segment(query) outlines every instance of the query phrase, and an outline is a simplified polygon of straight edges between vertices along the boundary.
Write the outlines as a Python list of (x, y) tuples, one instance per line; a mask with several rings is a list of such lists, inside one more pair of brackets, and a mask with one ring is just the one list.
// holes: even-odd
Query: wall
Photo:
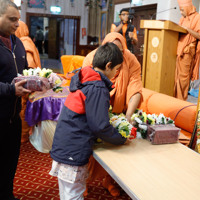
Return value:
[(86, 32), (87, 31), (88, 23), (88, 8), (84, 5), (85, 1), (81, 0), (77, 1), (74, 0), (73, 6), (70, 1), (71, 0), (46, 0), (46, 9), (36, 8), (28, 8), (27, 4), (27, 0), (22, 1), (24, 2), (21, 6), (21, 19), (24, 21), (26, 21), (26, 12), (32, 13), (51, 14), (52, 14), (50, 11), (50, 6), (56, 6), (56, 2), (58, 2), (57, 5), (61, 7), (61, 13), (58, 15), (76, 16), (80, 16), (80, 45), (86, 45), (87, 43), (87, 37), (82, 38), (81, 33), (82, 28), (86, 28)]
[[(172, 21), (176, 23), (178, 23), (180, 18), (181, 18), (181, 15), (179, 10), (179, 6), (177, 0), (164, 0), (166, 1), (160, 0), (143, 0), (143, 5), (149, 4), (156, 3), (158, 4), (157, 8), (157, 12), (156, 19), (159, 20), (168, 20)], [(194, 6), (198, 9), (196, 10), (199, 11), (199, 0), (193, 0), (193, 2)], [(176, 9), (173, 8), (177, 7), (176, 8)], [(165, 12), (162, 12), (163, 11)]]
[[(181, 16), (178, 5), (177, 0), (142, 0), (142, 5), (155, 4), (157, 4), (157, 10), (156, 19), (159, 20), (168, 20), (172, 21), (176, 23), (178, 23)], [(117, 14), (122, 8), (126, 8), (130, 7), (130, 3), (122, 3), (124, 4), (119, 4), (115, 5), (115, 9), (114, 13), (115, 13), (114, 17), (115, 21), (117, 18)], [(194, 5), (197, 9), (198, 12), (199, 10), (200, 5), (199, 0), (193, 0), (193, 3)], [(176, 7), (176, 9), (173, 8)]]

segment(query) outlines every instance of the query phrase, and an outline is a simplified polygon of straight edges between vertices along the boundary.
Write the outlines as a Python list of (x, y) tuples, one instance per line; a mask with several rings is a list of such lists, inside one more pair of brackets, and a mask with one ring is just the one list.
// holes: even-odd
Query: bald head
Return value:
[(0, 17), (2, 14), (6, 14), (5, 13), (8, 8), (9, 7), (13, 7), (17, 9), (18, 11), (18, 9), (17, 5), (10, 0), (0, 0), (0, 6), (1, 4), (0, 9)]

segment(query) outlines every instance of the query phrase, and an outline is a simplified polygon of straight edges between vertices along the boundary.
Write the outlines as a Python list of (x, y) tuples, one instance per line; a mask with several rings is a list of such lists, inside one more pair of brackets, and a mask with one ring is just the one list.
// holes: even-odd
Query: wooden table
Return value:
[(180, 143), (161, 145), (152, 145), (149, 141), (141, 139), (135, 139), (129, 145), (115, 146), (108, 144), (102, 144), (101, 146), (97, 146), (94, 151), (94, 157), (102, 166), (115, 180), (132, 199), (151, 200), (200, 200), (200, 155)]

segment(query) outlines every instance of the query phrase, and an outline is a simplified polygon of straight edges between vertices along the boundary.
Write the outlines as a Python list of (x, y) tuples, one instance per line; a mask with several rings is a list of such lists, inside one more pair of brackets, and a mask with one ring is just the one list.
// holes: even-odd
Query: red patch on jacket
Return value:
[(84, 83), (90, 81), (101, 81), (101, 77), (100, 74), (95, 71), (90, 67), (84, 67), (81, 71), (80, 77), (81, 83)]
[(85, 114), (85, 101), (86, 97), (82, 92), (81, 90), (77, 90), (77, 91), (70, 93), (66, 99), (65, 103), (64, 104), (66, 107), (74, 112), (78, 113), (79, 114)]

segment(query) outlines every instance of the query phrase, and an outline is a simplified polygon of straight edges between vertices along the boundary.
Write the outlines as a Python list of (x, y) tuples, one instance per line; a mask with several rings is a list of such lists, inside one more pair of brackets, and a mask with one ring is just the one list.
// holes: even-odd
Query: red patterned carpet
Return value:
[[(51, 176), (47, 173), (50, 171), (52, 160), (48, 154), (41, 153), (36, 150), (29, 142), (21, 144), (21, 151), (17, 171), (15, 178), (14, 187), (14, 192), (15, 196), (21, 200), (59, 200), (59, 192), (58, 187), (57, 178)], [(84, 200), (131, 200), (122, 189), (120, 197), (113, 197), (103, 188), (101, 184), (101, 180), (96, 180), (98, 181), (92, 182), (89, 186), (89, 195)]]

